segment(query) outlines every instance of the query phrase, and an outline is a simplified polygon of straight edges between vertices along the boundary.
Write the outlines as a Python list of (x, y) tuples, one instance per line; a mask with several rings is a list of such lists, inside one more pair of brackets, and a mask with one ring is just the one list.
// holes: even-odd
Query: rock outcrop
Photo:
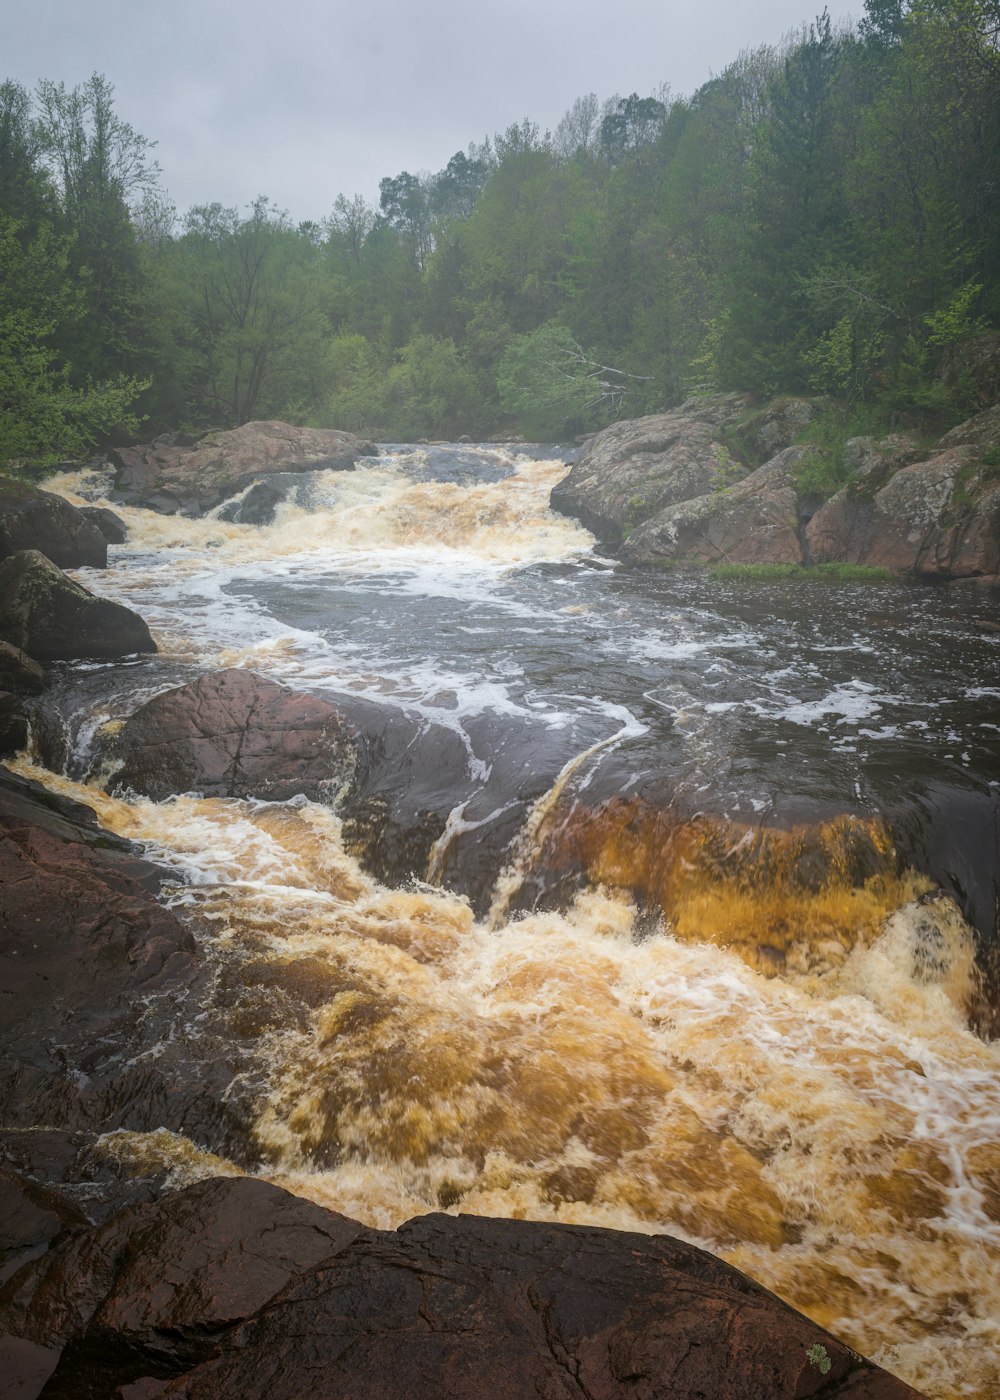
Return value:
[[(673, 413), (616, 424), (588, 442), (578, 464), (552, 492), (552, 508), (578, 518), (626, 561), (638, 565), (735, 563), (808, 565), (840, 562), (866, 565), (923, 578), (1000, 580), (1000, 404), (948, 432), (929, 453), (906, 434), (848, 440), (840, 466), (849, 483), (827, 502), (803, 489), (797, 468), (811, 449), (787, 444), (807, 427), (818, 406), (813, 400), (781, 399), (746, 417), (746, 399), (733, 395), (691, 401)], [(734, 437), (749, 456), (775, 453), (756, 471), (744, 466), (722, 441), (723, 431), (738, 421)]]
[(19, 694), (39, 694), (46, 688), (45, 675), (41, 667), (33, 659), (18, 648), (0, 640), (0, 689)]
[(803, 562), (799, 532), (799, 502), (793, 468), (802, 456), (802, 448), (789, 447), (764, 466), (728, 488), (715, 490), (665, 508), (632, 532), (621, 550), (623, 560), (634, 565), (674, 563), (681, 560), (699, 564), (712, 564), (717, 562), (766, 564)]
[(85, 513), (60, 497), (11, 478), (0, 477), (0, 560), (17, 552), (31, 549), (40, 551), (61, 568), (89, 567), (104, 568), (107, 563), (107, 541), (103, 533)]
[(1000, 473), (981, 459), (994, 443), (1000, 443), (1000, 409), (992, 409), (968, 423), (947, 434), (932, 457), (891, 470), (876, 458), (849, 485), (820, 507), (807, 526), (808, 542), (815, 562), (843, 561), (887, 568), (894, 572), (947, 579), (1000, 575)]
[(131, 654), (157, 651), (144, 620), (124, 605), (98, 597), (63, 574), (45, 555), (33, 549), (13, 554), (0, 563), (0, 639), (41, 662), (79, 658), (115, 658)]
[(358, 457), (377, 454), (378, 447), (343, 431), (298, 427), (275, 421), (250, 422), (234, 430), (211, 432), (196, 440), (180, 435), (166, 435), (147, 445), (113, 450), (111, 460), (116, 469), (115, 499), (169, 513), (202, 514), (249, 486), (255, 479), (272, 473), (352, 469)]
[(747, 411), (748, 397), (740, 395), (721, 395), (689, 400), (675, 411), (617, 423), (590, 438), (567, 477), (552, 490), (552, 509), (578, 519), (604, 543), (616, 546), (642, 522), (673, 505), (703, 495), (728, 482), (733, 473), (746, 474), (718, 442), (722, 429), (738, 420)]
[(0, 1064), (0, 1108), (4, 1129), (71, 1131), (99, 1125), (102, 1131), (119, 1123), (127, 1097), (121, 1085), (130, 1076), (156, 1127), (162, 1120), (164, 1105), (153, 1091), (154, 1071), (124, 1064), (135, 1044), (143, 999), (172, 995), (189, 983), (197, 968), (191, 934), (156, 899), (162, 872), (136, 856), (127, 842), (99, 828), (90, 809), (54, 795), (0, 766), (0, 966)]
[(299, 794), (320, 801), (331, 798), (352, 781), (357, 761), (357, 735), (339, 708), (318, 697), (288, 688), (246, 670), (234, 669), (207, 674), (192, 683), (161, 694), (140, 708), (123, 726), (113, 749), (121, 761), (114, 782), (157, 800), (190, 790), (217, 797), (256, 797), (268, 800), (285, 800)]
[(0, 1327), (12, 1342), (36, 1348), (30, 1359), (48, 1378), (44, 1394), (51, 1397), (134, 1395), (246, 1400), (246, 1396), (433, 1400), (544, 1397), (702, 1396), (704, 1400), (771, 1400), (779, 1396), (850, 1396), (854, 1400), (919, 1400), (918, 1394), (716, 1258), (669, 1237), (633, 1235), (586, 1227), (439, 1215), (417, 1218), (394, 1232), (371, 1230), (256, 1181), (207, 1181), (124, 1213), (98, 1230), (67, 1229), (45, 1256), (21, 1268), (0, 1295)]

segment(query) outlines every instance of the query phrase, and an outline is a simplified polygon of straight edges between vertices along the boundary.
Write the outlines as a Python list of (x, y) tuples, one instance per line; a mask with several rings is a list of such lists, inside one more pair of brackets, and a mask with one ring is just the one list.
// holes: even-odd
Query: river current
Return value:
[[(107, 1134), (102, 1147), (137, 1171), (170, 1170), (175, 1181), (246, 1169), (382, 1228), (434, 1208), (675, 1233), (713, 1250), (934, 1398), (1000, 1394), (1000, 1042), (988, 1015), (998, 889), (997, 796), (1000, 779), (1000, 640), (993, 596), (976, 588), (757, 582), (619, 571), (582, 527), (547, 510), (564, 462), (495, 446), (402, 447), (345, 472), (304, 475), (269, 527), (179, 518), (115, 506), (131, 532), (104, 572), (79, 571), (88, 588), (133, 606), (148, 621), (161, 653), (138, 662), (66, 665), (54, 693), (67, 730), (65, 772), (52, 774), (27, 755), (19, 769), (94, 806), (105, 825), (140, 842), (167, 871), (163, 898), (191, 922), (214, 977), (209, 992), (162, 1035), (231, 1036), (244, 1046), (241, 1073), (227, 1091), (247, 1106), (248, 1142), (225, 1158), (178, 1134)], [(240, 666), (375, 715), (415, 736), (394, 771), (393, 819), (405, 825), (409, 788), (430, 830), (420, 855), (366, 857), (335, 806), (179, 797), (160, 804), (116, 791), (103, 740), (145, 699), (220, 666)], [(46, 484), (75, 500), (102, 498), (101, 477), (61, 476)]]

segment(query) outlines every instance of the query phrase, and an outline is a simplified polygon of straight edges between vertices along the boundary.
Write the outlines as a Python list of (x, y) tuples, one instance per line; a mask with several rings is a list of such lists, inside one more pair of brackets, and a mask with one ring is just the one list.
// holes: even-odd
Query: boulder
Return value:
[(554, 488), (551, 497), (552, 510), (578, 519), (605, 544), (618, 545), (633, 529), (667, 507), (708, 493), (745, 472), (718, 440), (723, 429), (738, 420), (747, 408), (748, 397), (734, 394), (692, 399), (673, 412), (618, 422), (588, 440), (568, 475)]
[(152, 1087), (158, 1069), (125, 1064), (137, 1042), (140, 1008), (158, 996), (171, 997), (187, 986), (197, 970), (191, 933), (156, 900), (162, 872), (134, 854), (128, 843), (99, 828), (90, 808), (52, 794), (0, 766), (0, 967), (0, 1110), (5, 1128), (27, 1131), (42, 1123), (47, 1131), (112, 1128), (128, 1118), (121, 1086), (130, 1073), (141, 1077), (140, 1114), (134, 1126), (158, 1127), (165, 1108)]
[(0, 560), (19, 551), (39, 550), (61, 568), (91, 567), (104, 568), (107, 562), (107, 541), (101, 531), (82, 511), (60, 497), (7, 477), (0, 477)]
[(29, 721), (19, 697), (6, 691), (0, 690), (0, 755), (12, 755), (27, 747), (29, 735)]
[(142, 618), (124, 605), (98, 597), (63, 574), (46, 556), (36, 550), (25, 550), (0, 561), (0, 639), (41, 661), (80, 658), (113, 658), (140, 652), (153, 652), (157, 649)]
[(44, 1393), (52, 1397), (135, 1395), (244, 1400), (248, 1397), (395, 1400), (551, 1397), (701, 1396), (703, 1400), (772, 1400), (778, 1396), (850, 1396), (854, 1400), (919, 1400), (917, 1393), (715, 1257), (679, 1240), (580, 1226), (440, 1215), (421, 1216), (392, 1233), (368, 1229), (256, 1181), (205, 1182), (123, 1215), (101, 1228), (62, 1235), (48, 1255), (20, 1270), (0, 1296), (0, 1327), (17, 1341), (62, 1351)]
[(296, 479), (292, 473), (278, 473), (255, 482), (238, 498), (227, 502), (217, 510), (215, 518), (229, 522), (257, 525), (266, 525), (273, 522), (277, 507), (287, 499), (293, 489)]
[(81, 514), (92, 524), (97, 528), (107, 543), (121, 544), (126, 542), (128, 531), (124, 521), (116, 513), (105, 507), (88, 506), (79, 508)]
[(46, 687), (46, 679), (43, 670), (33, 659), (18, 648), (0, 640), (0, 688), (16, 693), (25, 694), (40, 694)]
[(763, 463), (795, 443), (820, 411), (828, 406), (825, 400), (794, 397), (779, 397), (741, 422), (739, 428), (739, 436), (754, 458)]
[(110, 456), (116, 470), (115, 499), (169, 513), (202, 514), (244, 489), (256, 478), (269, 473), (352, 469), (358, 457), (377, 454), (379, 448), (348, 433), (335, 430), (298, 427), (275, 421), (250, 422), (232, 430), (211, 432), (192, 443), (190, 438), (169, 435), (144, 446), (115, 449)]
[(196, 681), (155, 697), (131, 716), (115, 740), (114, 753), (121, 761), (114, 782), (158, 800), (182, 792), (197, 791), (206, 796), (239, 797), (285, 800), (299, 794), (321, 801), (333, 797), (353, 780), (358, 756), (356, 733), (336, 705), (238, 668), (205, 675)]
[(928, 460), (902, 467), (881, 484), (877, 471), (841, 490), (817, 511), (807, 526), (807, 539), (816, 563), (834, 560), (884, 567), (896, 572), (948, 579), (1000, 574), (1000, 481), (977, 461), (977, 449), (949, 434), (950, 444)]
[(697, 564), (728, 563), (802, 563), (803, 556), (799, 535), (799, 507), (794, 468), (805, 450), (792, 446), (737, 484), (667, 506), (633, 531), (621, 550), (623, 560), (636, 566), (690, 561)]

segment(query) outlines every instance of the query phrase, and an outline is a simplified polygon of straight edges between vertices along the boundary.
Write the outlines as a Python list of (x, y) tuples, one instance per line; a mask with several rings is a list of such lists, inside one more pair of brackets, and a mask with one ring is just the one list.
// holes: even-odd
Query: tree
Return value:
[(0, 217), (0, 463), (21, 462), (44, 464), (85, 453), (116, 429), (134, 431), (138, 425), (131, 405), (147, 384), (124, 375), (76, 387), (70, 382), (69, 368), (53, 345), (61, 329), (84, 314), (81, 294), (68, 275), (70, 241), (44, 225), (25, 243), (22, 229), (15, 221)]
[(654, 140), (666, 117), (667, 109), (664, 103), (653, 97), (640, 98), (636, 92), (627, 97), (619, 100), (614, 111), (605, 116), (600, 127), (600, 149), (610, 162), (616, 163), (632, 152)]

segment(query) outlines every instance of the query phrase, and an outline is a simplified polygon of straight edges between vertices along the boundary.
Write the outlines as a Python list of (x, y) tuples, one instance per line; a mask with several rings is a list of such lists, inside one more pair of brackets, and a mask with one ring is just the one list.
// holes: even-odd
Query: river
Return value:
[[(27, 757), (19, 769), (94, 806), (105, 825), (140, 842), (167, 870), (163, 898), (191, 921), (214, 976), (203, 1000), (149, 1036), (232, 1037), (243, 1049), (230, 1092), (244, 1107), (246, 1138), (223, 1155), (176, 1133), (106, 1135), (101, 1147), (139, 1172), (167, 1168), (175, 1181), (246, 1169), (378, 1227), (436, 1208), (670, 1232), (710, 1248), (934, 1398), (1000, 1393), (1000, 1041), (987, 1039), (998, 883), (997, 796), (1000, 789), (1000, 640), (992, 595), (972, 588), (725, 580), (618, 570), (580, 526), (547, 510), (564, 463), (513, 448), (456, 446), (393, 449), (353, 471), (304, 476), (269, 527), (185, 519), (118, 507), (131, 532), (104, 572), (79, 571), (80, 581), (144, 615), (161, 653), (138, 662), (60, 667), (54, 697), (66, 727), (66, 771), (55, 775)], [(368, 803), (368, 825), (421, 823), (422, 839), (385, 844), (329, 806), (181, 797), (160, 804), (116, 792), (104, 740), (142, 700), (220, 666), (240, 666), (332, 699), (410, 735)], [(106, 481), (65, 475), (46, 484), (74, 499), (100, 499)]]

